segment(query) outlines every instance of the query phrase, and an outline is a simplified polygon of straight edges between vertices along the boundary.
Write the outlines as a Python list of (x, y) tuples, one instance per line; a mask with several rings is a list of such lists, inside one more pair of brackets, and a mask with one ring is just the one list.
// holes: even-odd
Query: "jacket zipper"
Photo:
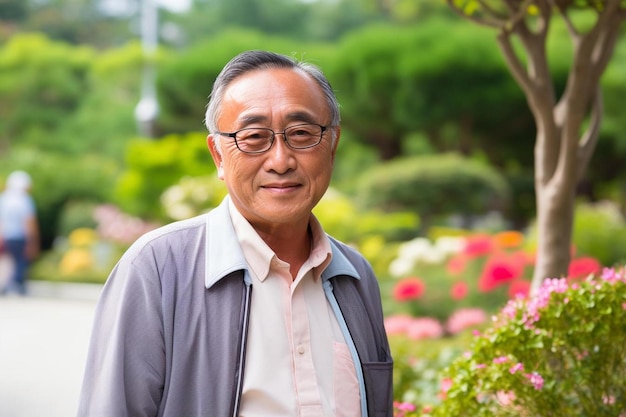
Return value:
[(251, 301), (252, 281), (247, 271), (244, 271), (245, 295), (242, 328), (242, 334), (240, 350), (238, 360), (238, 374), (236, 387), (235, 400), (233, 411), (233, 417), (238, 417), (243, 387), (243, 381), (245, 362), (248, 327), (250, 311)]

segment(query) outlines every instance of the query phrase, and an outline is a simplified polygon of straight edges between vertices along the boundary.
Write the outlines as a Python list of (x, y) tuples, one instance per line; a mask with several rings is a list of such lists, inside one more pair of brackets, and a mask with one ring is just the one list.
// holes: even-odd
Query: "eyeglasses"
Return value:
[(244, 153), (253, 154), (259, 154), (267, 151), (272, 147), (276, 135), (282, 134), (287, 145), (293, 149), (305, 149), (317, 146), (321, 141), (324, 133), (328, 127), (315, 124), (298, 124), (287, 128), (282, 132), (276, 132), (269, 128), (244, 128), (232, 133), (220, 132), (216, 132), (216, 134), (233, 138), (238, 149)]

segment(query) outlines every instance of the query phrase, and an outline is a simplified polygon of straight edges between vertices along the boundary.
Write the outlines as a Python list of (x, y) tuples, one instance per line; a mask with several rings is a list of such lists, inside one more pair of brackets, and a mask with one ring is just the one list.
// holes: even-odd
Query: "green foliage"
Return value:
[(498, 316), (493, 325), (473, 341), (470, 354), (456, 360), (445, 373), (453, 380), (445, 400), (435, 409), (434, 416), (535, 416), (574, 415), (583, 417), (616, 416), (623, 412), (626, 399), (626, 350), (626, 268), (615, 270), (605, 270), (602, 277), (591, 277), (584, 282), (568, 284), (567, 279), (547, 280), (537, 294), (532, 299), (512, 301)]
[(445, 369), (459, 356), (463, 353), (463, 347), (470, 342), (471, 333), (464, 333), (452, 338), (430, 340), (426, 342), (413, 340), (401, 335), (393, 335), (389, 336), (390, 347), (394, 361), (394, 399), (404, 402), (421, 405), (423, 407), (431, 406), (440, 402), (441, 386), (440, 372)]
[(81, 228), (94, 228), (98, 225), (95, 219), (94, 220), (93, 211), (98, 206), (96, 202), (91, 201), (69, 200), (64, 206), (59, 216), (57, 232), (57, 236), (68, 236), (73, 230)]
[(453, 154), (425, 156), (398, 159), (374, 167), (362, 174), (357, 192), (365, 206), (373, 206), (387, 211), (404, 210), (416, 211), (423, 218), (430, 221), (437, 216), (447, 216), (455, 213), (470, 214), (484, 213), (496, 208), (501, 208), (506, 205), (509, 195), (506, 181), (494, 170), (485, 164)]
[[(626, 222), (619, 210), (619, 206), (615, 202), (605, 201), (596, 203), (579, 202), (576, 206), (572, 234), (572, 244), (575, 255), (582, 254), (596, 258), (603, 266), (612, 266), (622, 264), (626, 261), (624, 250), (626, 246)], [(532, 241), (536, 242), (538, 232), (536, 222), (533, 222), (529, 228), (529, 236)]]
[(626, 263), (626, 254), (624, 250), (626, 246), (626, 223), (617, 206), (609, 201), (595, 204), (577, 204), (575, 215), (572, 241), (576, 250), (597, 258), (603, 265), (610, 266)]
[(53, 42), (38, 34), (25, 34), (12, 37), (0, 50), (0, 112), (3, 116), (0, 126), (0, 144), (5, 146), (19, 143), (39, 146), (43, 149), (53, 149), (55, 144), (50, 142), (49, 133), (60, 127), (70, 113), (78, 108), (87, 85), (89, 68), (94, 52), (87, 48), (72, 47), (63, 43)]
[(126, 168), (115, 188), (115, 199), (124, 210), (131, 214), (154, 219), (164, 218), (164, 213), (160, 204), (161, 195), (167, 188), (175, 184), (184, 176), (195, 176), (204, 175), (215, 172), (215, 167), (207, 147), (205, 134), (190, 133), (185, 135), (169, 135), (155, 141), (143, 139), (136, 139), (128, 144), (126, 158)]
[(420, 222), (418, 215), (408, 212), (387, 213), (377, 210), (359, 210), (352, 199), (331, 187), (313, 211), (327, 233), (336, 238), (357, 247), (370, 263), (377, 274), (386, 271), (396, 252), (396, 247), (393, 242), (400, 240), (405, 236), (414, 234)]
[[(80, 154), (87, 152), (96, 152), (122, 161), (126, 143), (137, 134), (137, 125), (134, 116), (134, 110), (140, 98), (140, 92), (143, 57), (141, 47), (136, 41), (120, 47), (101, 52), (92, 60), (88, 80), (88, 90), (85, 91), (79, 107), (69, 115), (57, 131), (49, 132), (55, 143), (55, 148), (67, 153)], [(164, 54), (160, 52), (158, 59), (164, 59)]]
[[(522, 93), (511, 77), (488, 31), (474, 28), (467, 23), (434, 18), (413, 26), (368, 26), (345, 37), (339, 44), (335, 61), (325, 68), (343, 106), (344, 127), (354, 132), (362, 142), (376, 146), (381, 156), (386, 159), (398, 156), (408, 136), (419, 131), (426, 133), (434, 149), (471, 151), (480, 148), (490, 153), (491, 157), (501, 163), (512, 156), (527, 163), (532, 161), (533, 122)], [(507, 150), (515, 150), (509, 154), (499, 153), (502, 149), (495, 145), (502, 142), (502, 138), (507, 138)], [(488, 141), (491, 146), (484, 146), (482, 141)]]

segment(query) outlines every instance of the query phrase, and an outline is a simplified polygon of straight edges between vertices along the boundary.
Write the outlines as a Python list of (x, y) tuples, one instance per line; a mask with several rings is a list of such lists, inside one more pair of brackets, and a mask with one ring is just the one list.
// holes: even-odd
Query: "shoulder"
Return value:
[(330, 236), (329, 237), (332, 245), (334, 245), (350, 262), (360, 273), (363, 268), (369, 271), (371, 270), (371, 266), (365, 257), (355, 248)]
[(166, 247), (171, 248), (182, 247), (191, 240), (197, 241), (202, 239), (205, 232), (206, 214), (188, 219), (171, 223), (157, 228), (146, 233), (140, 237), (130, 246), (125, 255), (127, 257), (134, 257), (149, 248), (157, 250)]

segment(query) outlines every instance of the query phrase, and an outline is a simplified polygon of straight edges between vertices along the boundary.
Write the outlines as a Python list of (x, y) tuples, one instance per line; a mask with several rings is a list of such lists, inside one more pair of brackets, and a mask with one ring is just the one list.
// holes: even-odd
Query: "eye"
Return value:
[(272, 133), (270, 130), (261, 128), (246, 128), (248, 129), (243, 129), (239, 131), (237, 135), (237, 139), (242, 140), (248, 141), (267, 140), (271, 137)]
[(290, 136), (295, 137), (308, 137), (316, 134), (315, 130), (317, 129), (319, 130), (317, 126), (315, 125), (300, 125), (296, 126), (292, 126), (294, 127), (289, 128), (288, 133)]

